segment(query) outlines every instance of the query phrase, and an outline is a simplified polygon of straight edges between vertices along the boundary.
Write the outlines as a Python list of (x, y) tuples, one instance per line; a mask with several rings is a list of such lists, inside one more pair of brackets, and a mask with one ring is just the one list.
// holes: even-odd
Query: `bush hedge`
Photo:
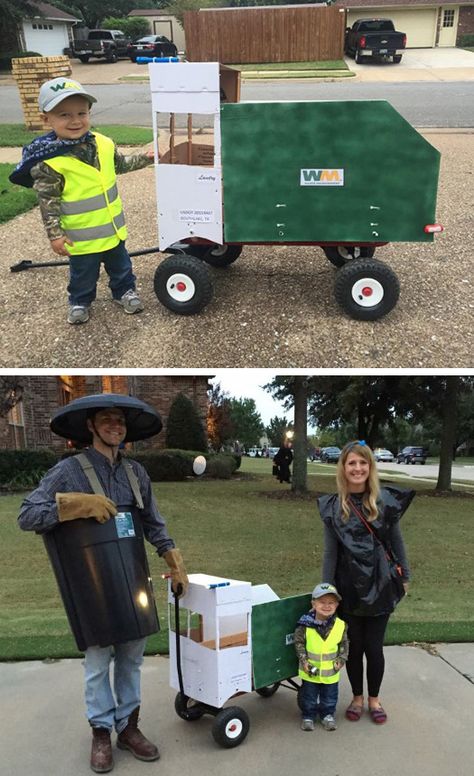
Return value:
[[(65, 451), (58, 453), (51, 450), (0, 450), (0, 490), (5, 491), (29, 490), (35, 488), (45, 473), (61, 459), (75, 455), (78, 451)], [(180, 481), (193, 476), (193, 462), (196, 456), (203, 454), (199, 451), (193, 451), (168, 449), (162, 450), (133, 451), (125, 454), (143, 464), (153, 482)], [(206, 454), (207, 466), (205, 473), (209, 478), (229, 479), (240, 465), (240, 457), (232, 454), (220, 453), (218, 454)]]
[(461, 47), (473, 47), (474, 45), (474, 33), (467, 33), (460, 36), (459, 40), (457, 45)]
[(43, 56), (37, 52), (28, 51), (24, 52), (14, 51), (3, 53), (3, 55), (0, 58), (0, 71), (10, 71), (12, 67), (11, 60), (14, 58), (37, 57)]

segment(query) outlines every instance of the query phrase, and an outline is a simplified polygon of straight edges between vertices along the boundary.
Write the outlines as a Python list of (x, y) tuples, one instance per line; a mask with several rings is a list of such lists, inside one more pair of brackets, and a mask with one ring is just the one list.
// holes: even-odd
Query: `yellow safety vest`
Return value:
[(338, 682), (340, 672), (335, 670), (333, 664), (338, 656), (338, 648), (344, 634), (345, 624), (341, 619), (337, 618), (325, 641), (320, 635), (315, 628), (306, 627), (306, 648), (309, 664), (318, 668), (318, 672), (317, 676), (311, 676), (300, 668), (298, 676), (306, 681), (325, 684), (329, 684)]
[(112, 249), (127, 237), (127, 233), (121, 200), (118, 194), (114, 164), (114, 144), (112, 140), (98, 133), (93, 133), (96, 140), (100, 170), (70, 155), (57, 156), (44, 162), (64, 177), (65, 184), (61, 199), (61, 227), (74, 245), (68, 247), (69, 254), (78, 255), (101, 252)]

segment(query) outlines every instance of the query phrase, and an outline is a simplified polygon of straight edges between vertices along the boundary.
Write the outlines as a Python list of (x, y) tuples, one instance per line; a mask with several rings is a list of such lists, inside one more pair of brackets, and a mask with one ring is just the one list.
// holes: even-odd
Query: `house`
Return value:
[(149, 21), (151, 29), (151, 34), (159, 35), (163, 35), (176, 44), (179, 52), (185, 52), (185, 35), (184, 30), (177, 18), (169, 13), (165, 10), (155, 9), (135, 9), (128, 14), (128, 17), (138, 17), (145, 18)]
[(346, 9), (347, 17), (347, 27), (351, 27), (354, 21), (363, 18), (390, 18), (394, 23), (396, 29), (406, 33), (407, 37), (407, 48), (455, 47), (461, 35), (474, 32), (474, 6), (471, 0), (459, 0), (454, 3), (437, 3), (432, 0), (336, 0), (335, 5)]
[(209, 377), (204, 375), (136, 376), (102, 375), (80, 376), (45, 376), (34, 375), (17, 378), (23, 389), (22, 398), (9, 412), (6, 417), (0, 417), (0, 449), (53, 449), (59, 452), (66, 448), (66, 441), (52, 433), (49, 428), (49, 421), (55, 410), (82, 396), (99, 393), (117, 393), (136, 396), (154, 407), (161, 415), (163, 422), (163, 431), (156, 437), (137, 444), (142, 448), (150, 447), (159, 449), (165, 447), (167, 420), (171, 405), (178, 394), (182, 393), (190, 399), (196, 408), (204, 428), (207, 428)]
[(38, 14), (31, 17), (23, 19), (19, 32), (20, 45), (22, 50), (35, 52), (44, 56), (55, 56), (62, 55), (69, 46), (73, 39), (72, 27), (80, 20), (72, 15), (47, 3), (32, 3), (38, 10)]

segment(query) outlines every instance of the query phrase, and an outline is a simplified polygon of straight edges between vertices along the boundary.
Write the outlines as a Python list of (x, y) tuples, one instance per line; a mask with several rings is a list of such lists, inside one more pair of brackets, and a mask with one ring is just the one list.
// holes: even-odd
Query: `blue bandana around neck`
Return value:
[(21, 160), (17, 165), (14, 171), (10, 174), (9, 179), (12, 183), (29, 188), (33, 187), (33, 180), (30, 174), (31, 169), (39, 162), (48, 159), (65, 154), (74, 146), (92, 140), (94, 136), (89, 130), (78, 139), (61, 139), (57, 137), (55, 131), (51, 131), (36, 138), (30, 143), (23, 147)]
[(310, 610), (309, 612), (301, 616), (297, 623), (299, 625), (316, 629), (321, 636), (325, 638), (333, 626), (336, 618), (336, 612), (332, 615), (324, 620), (317, 620), (316, 613), (314, 610)]

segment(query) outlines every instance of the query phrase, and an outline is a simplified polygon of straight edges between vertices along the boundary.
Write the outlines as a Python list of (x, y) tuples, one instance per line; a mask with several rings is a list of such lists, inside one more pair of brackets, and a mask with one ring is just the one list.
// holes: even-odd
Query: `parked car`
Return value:
[(128, 56), (135, 63), (137, 56), (162, 57), (176, 57), (178, 53), (176, 45), (170, 41), (167, 37), (158, 35), (148, 35), (140, 38), (128, 45)]
[(131, 42), (130, 38), (125, 36), (123, 32), (118, 30), (110, 30), (94, 29), (89, 31), (88, 36), (86, 40), (76, 40), (72, 47), (72, 56), (77, 58), (83, 63), (87, 63), (91, 57), (102, 58), (109, 62), (114, 62), (120, 57), (128, 57), (128, 46)]
[(252, 447), (254, 448), (249, 448), (248, 452), (247, 450), (247, 455), (254, 458), (257, 457), (262, 457), (263, 455), (263, 450), (262, 448)]
[(414, 464), (419, 463), (423, 465), (426, 463), (426, 455), (425, 451), (423, 447), (413, 446), (407, 446), (400, 451), (397, 455), (397, 463)]
[(354, 57), (356, 63), (360, 64), (370, 59), (391, 58), (395, 64), (400, 62), (406, 46), (406, 34), (395, 30), (393, 22), (389, 19), (359, 19), (354, 22), (351, 28), (346, 29), (344, 50), (346, 54)]
[(377, 448), (379, 449), (374, 450), (374, 457), (377, 462), (394, 462), (394, 455), (387, 449)]
[(337, 463), (339, 459), (342, 450), (338, 447), (332, 446), (328, 447), (322, 449), (321, 454), (321, 461), (327, 463)]

